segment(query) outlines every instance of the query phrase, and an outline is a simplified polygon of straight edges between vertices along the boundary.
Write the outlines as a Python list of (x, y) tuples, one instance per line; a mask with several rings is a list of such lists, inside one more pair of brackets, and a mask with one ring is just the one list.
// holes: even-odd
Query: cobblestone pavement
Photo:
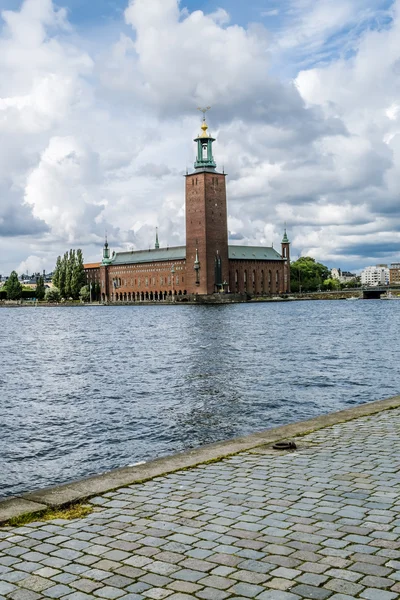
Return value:
[(95, 512), (83, 519), (31, 523), (27, 526), (0, 529), (0, 599), (33, 600), (44, 598), (71, 600), (85, 600), (92, 598), (131, 600), (154, 599), (186, 600), (190, 598), (213, 600), (255, 598), (259, 600), (350, 600), (356, 598), (371, 600), (393, 600), (400, 597), (400, 501), (399, 484), (400, 456), (400, 410), (396, 409), (315, 432), (302, 438), (297, 452), (287, 454), (265, 449), (258, 449), (112, 492), (93, 499)]

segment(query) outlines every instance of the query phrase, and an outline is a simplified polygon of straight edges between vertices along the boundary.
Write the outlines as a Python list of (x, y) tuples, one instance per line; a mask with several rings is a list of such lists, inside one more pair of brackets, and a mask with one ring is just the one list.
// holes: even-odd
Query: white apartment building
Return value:
[(361, 273), (361, 284), (364, 286), (374, 286), (389, 285), (389, 276), (390, 272), (387, 265), (377, 265), (375, 266), (369, 266), (364, 269)]

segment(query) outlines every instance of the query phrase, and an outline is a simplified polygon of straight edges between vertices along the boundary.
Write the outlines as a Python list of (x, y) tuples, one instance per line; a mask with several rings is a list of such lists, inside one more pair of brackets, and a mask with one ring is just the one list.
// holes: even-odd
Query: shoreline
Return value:
[(400, 407), (400, 395), (387, 399), (364, 403), (352, 408), (324, 415), (311, 419), (277, 427), (253, 434), (220, 442), (157, 459), (136, 466), (119, 468), (99, 475), (92, 476), (69, 483), (34, 491), (0, 500), (0, 525), (6, 523), (10, 520), (28, 515), (40, 515), (49, 509), (60, 508), (79, 503), (85, 500), (128, 485), (137, 484), (168, 474), (205, 464), (220, 461), (230, 456), (258, 448), (264, 448), (284, 439), (299, 437), (325, 428)]
[(270, 303), (289, 302), (313, 300), (345, 300), (352, 298), (362, 299), (362, 291), (350, 290), (352, 291), (317, 292), (305, 293), (300, 295), (266, 296), (259, 296), (251, 298), (239, 300), (229, 296), (228, 294), (219, 298), (211, 298), (200, 300), (152, 301), (128, 302), (110, 302), (106, 303), (96, 302), (90, 303), (68, 302), (53, 303), (43, 302), (37, 303), (33, 302), (5, 301), (0, 302), (0, 308), (18, 308), (25, 307), (34, 308), (43, 307), (47, 308), (70, 307), (100, 307), (110, 306), (114, 307), (119, 306), (173, 306), (198, 305), (196, 306), (212, 305)]

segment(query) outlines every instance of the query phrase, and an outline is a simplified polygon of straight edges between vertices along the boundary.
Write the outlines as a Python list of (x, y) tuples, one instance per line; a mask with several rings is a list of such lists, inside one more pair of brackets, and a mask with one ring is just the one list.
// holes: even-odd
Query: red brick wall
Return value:
[[(102, 293), (108, 288), (107, 301), (133, 301), (141, 299), (146, 300), (153, 300), (172, 295), (172, 292), (177, 295), (182, 295), (188, 291), (187, 285), (185, 260), (181, 260), (173, 261), (167, 261), (146, 263), (127, 265), (112, 265), (103, 270), (108, 272), (103, 276)], [(171, 270), (174, 265), (175, 272), (172, 277)]]
[(286, 293), (285, 284), (285, 262), (275, 261), (230, 260), (229, 287), (231, 292), (246, 293), (259, 295), (266, 294)]
[[(222, 279), (228, 281), (229, 277), (227, 220), (226, 191), (225, 175), (217, 173), (200, 171), (186, 176), (186, 256), (188, 287), (189, 293), (212, 294), (215, 290), (215, 258), (218, 252), (222, 262)], [(199, 277), (200, 283), (196, 286), (196, 274), (193, 267), (197, 248), (200, 265)]]

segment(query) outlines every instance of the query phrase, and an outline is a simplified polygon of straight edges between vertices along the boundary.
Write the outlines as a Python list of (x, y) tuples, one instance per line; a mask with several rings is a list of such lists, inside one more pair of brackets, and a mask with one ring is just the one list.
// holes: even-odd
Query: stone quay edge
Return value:
[(192, 450), (164, 457), (136, 466), (119, 468), (100, 475), (88, 477), (71, 483), (51, 487), (4, 499), (0, 503), (0, 524), (6, 524), (9, 520), (27, 515), (39, 515), (47, 509), (61, 508), (125, 486), (143, 482), (164, 475), (206, 463), (220, 460), (242, 452), (270, 445), (285, 439), (298, 437), (331, 426), (400, 407), (400, 395), (388, 399), (369, 402), (347, 409), (306, 420), (273, 428), (249, 435), (211, 444)]

